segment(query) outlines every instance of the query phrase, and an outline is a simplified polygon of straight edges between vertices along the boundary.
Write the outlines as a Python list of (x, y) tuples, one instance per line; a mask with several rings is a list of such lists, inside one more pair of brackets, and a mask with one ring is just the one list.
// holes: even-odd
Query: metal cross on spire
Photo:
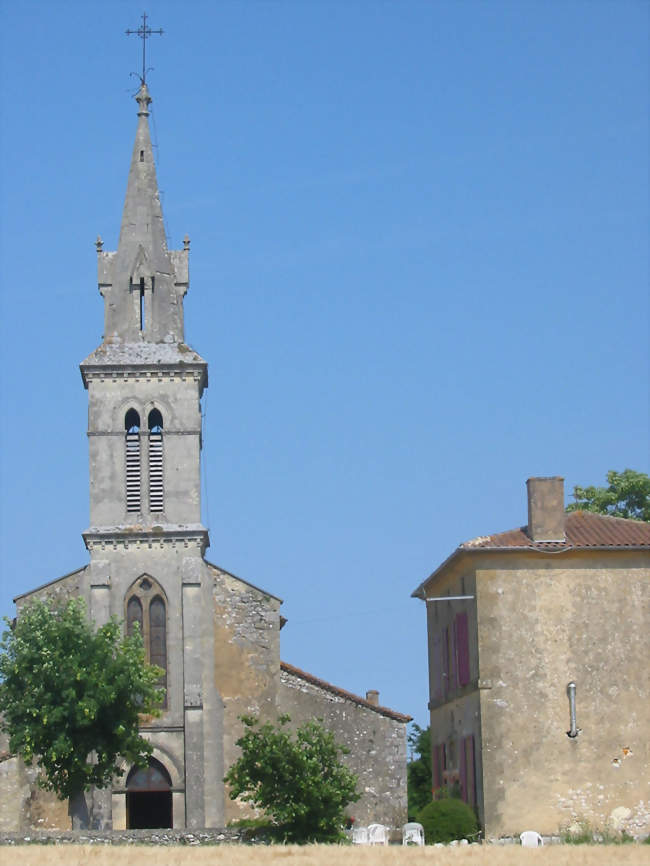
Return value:
[(147, 24), (147, 15), (145, 11), (142, 16), (142, 23), (137, 30), (128, 29), (125, 31), (126, 35), (138, 35), (142, 40), (142, 75), (140, 76), (142, 85), (145, 85), (146, 81), (146, 40), (152, 35), (162, 35), (164, 31), (162, 29), (152, 30)]

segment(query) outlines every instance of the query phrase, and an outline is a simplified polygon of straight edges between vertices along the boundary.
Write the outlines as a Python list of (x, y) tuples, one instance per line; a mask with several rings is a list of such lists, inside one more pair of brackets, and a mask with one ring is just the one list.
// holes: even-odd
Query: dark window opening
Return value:
[(148, 419), (148, 427), (150, 432), (154, 432), (161, 433), (163, 428), (163, 421), (161, 413), (158, 409), (152, 409), (149, 414)]
[(158, 682), (158, 686), (166, 689), (167, 685), (167, 679), (166, 675), (167, 667), (166, 644), (166, 611), (165, 604), (160, 596), (156, 596), (151, 602), (149, 609), (149, 660), (151, 664), (162, 668), (164, 672)]
[(140, 634), (143, 635), (143, 611), (142, 604), (139, 598), (133, 595), (129, 600), (127, 606), (127, 634), (132, 636), (136, 622), (138, 625)]
[(141, 278), (140, 283), (139, 295), (140, 313), (140, 331), (145, 331), (145, 295), (144, 278)]
[(134, 409), (129, 409), (125, 416), (125, 428), (128, 433), (139, 433), (140, 427), (140, 418), (138, 412)]
[(144, 150), (140, 150), (140, 162), (144, 162)]

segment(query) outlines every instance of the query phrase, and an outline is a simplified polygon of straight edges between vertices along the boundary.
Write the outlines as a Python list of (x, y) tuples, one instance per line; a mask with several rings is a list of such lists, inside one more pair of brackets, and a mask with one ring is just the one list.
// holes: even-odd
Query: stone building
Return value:
[[(240, 714), (252, 712), (267, 720), (286, 712), (297, 722), (319, 716), (352, 751), (347, 760), (359, 774), (362, 800), (353, 807), (355, 818), (397, 824), (406, 819), (406, 716), (378, 705), (376, 692), (363, 699), (280, 662), (281, 599), (205, 560), (209, 531), (202, 525), (200, 496), (201, 396), (208, 383), (207, 362), (185, 342), (182, 301), (188, 289), (189, 239), (180, 251), (167, 248), (149, 130), (149, 93), (144, 82), (137, 95), (138, 120), (117, 250), (109, 252), (97, 240), (98, 280), (105, 310), (103, 343), (80, 364), (83, 383), (87, 390), (90, 487), (90, 527), (82, 534), (91, 560), (80, 569), (16, 599), (18, 610), (32, 598), (83, 596), (91, 616), (98, 625), (117, 615), (129, 629), (139, 622), (149, 660), (165, 669), (166, 701), (161, 717), (144, 723), (141, 731), (153, 744), (153, 757), (148, 773), (127, 767), (111, 789), (88, 795), (92, 824), (117, 828), (150, 826), (219, 827), (242, 815), (240, 803), (229, 800), (222, 778), (237, 756), (236, 741), (241, 732)], [(66, 825), (66, 809), (34, 787), (34, 772), (6, 753), (0, 756), (0, 829)]]
[(548, 835), (575, 823), (588, 822), (593, 827), (624, 829), (636, 836), (650, 832), (648, 785), (650, 774), (650, 695), (649, 652), (650, 524), (584, 512), (565, 513), (562, 477), (528, 479), (528, 526), (478, 538), (462, 543), (412, 594), (427, 603), (431, 727), (434, 788), (458, 786), (465, 801), (476, 805), (488, 838), (516, 834), (529, 828)]

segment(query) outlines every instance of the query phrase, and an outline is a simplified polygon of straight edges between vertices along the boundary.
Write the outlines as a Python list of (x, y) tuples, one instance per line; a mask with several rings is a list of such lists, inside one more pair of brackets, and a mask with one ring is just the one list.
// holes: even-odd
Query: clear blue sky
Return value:
[[(603, 482), (609, 468), (648, 471), (648, 2), (440, 1), (327, 0), (307, 2), (150, 2), (146, 4), (151, 24), (166, 31), (151, 41), (150, 62), (158, 173), (170, 242), (178, 248), (186, 231), (191, 238), (191, 284), (186, 303), (186, 340), (211, 363), (204, 440), (204, 519), (211, 531), (210, 560), (284, 598), (283, 659), (352, 691), (379, 688), (381, 701), (427, 723), (425, 610), (409, 594), (462, 540), (526, 523), (525, 479), (531, 475), (564, 474), (567, 486)], [(142, 7), (132, 3), (1, 2), (2, 113), (0, 242), (1, 312), (1, 613), (13, 614), (12, 597), (88, 562), (80, 533), (88, 524), (86, 399), (77, 364), (101, 342), (104, 308), (96, 286), (95, 237), (115, 249), (136, 121), (135, 89), (140, 43), (123, 32), (138, 25)]]

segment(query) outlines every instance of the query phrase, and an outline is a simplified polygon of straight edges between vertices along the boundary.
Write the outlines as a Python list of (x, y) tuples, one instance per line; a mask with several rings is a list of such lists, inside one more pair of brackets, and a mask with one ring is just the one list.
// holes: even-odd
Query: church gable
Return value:
[[(230, 687), (220, 688), (222, 696), (233, 694), (232, 677), (244, 677), (255, 684), (255, 691), (268, 692), (267, 698), (274, 700), (279, 663), (280, 600), (247, 582), (212, 565), (207, 566), (212, 579), (212, 591), (215, 632), (215, 673), (219, 687), (219, 681), (231, 683)], [(247, 687), (241, 683), (238, 690), (241, 696), (246, 695)]]
[(24, 605), (34, 600), (46, 601), (54, 603), (64, 602), (70, 599), (80, 597), (87, 598), (87, 578), (89, 567), (84, 566), (76, 570), (46, 583), (15, 598), (15, 602), (18, 614)]

